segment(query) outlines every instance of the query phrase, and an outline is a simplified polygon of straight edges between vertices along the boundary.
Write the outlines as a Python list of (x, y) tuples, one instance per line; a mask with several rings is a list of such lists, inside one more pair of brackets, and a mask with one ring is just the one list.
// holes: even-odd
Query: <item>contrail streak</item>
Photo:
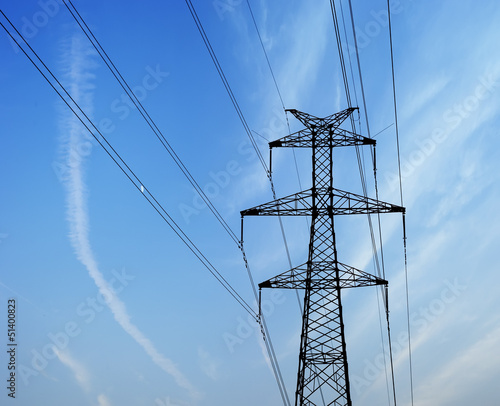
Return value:
[[(160, 353), (153, 344), (131, 321), (125, 305), (118, 297), (100, 271), (91, 246), (89, 236), (89, 220), (87, 202), (87, 191), (84, 179), (84, 171), (83, 167), (84, 157), (79, 152), (86, 139), (86, 131), (78, 120), (68, 110), (61, 119), (61, 126), (64, 138), (63, 147), (67, 168), (67, 176), (62, 180), (67, 192), (66, 199), (66, 215), (69, 225), (69, 238), (77, 259), (84, 265), (100, 292), (106, 300), (107, 305), (118, 323), (145, 351), (154, 363), (171, 376), (179, 386), (189, 391), (190, 395), (195, 398), (199, 396), (198, 392), (172, 361)], [(70, 93), (90, 118), (92, 112), (92, 92), (93, 86), (91, 82), (93, 76), (89, 68), (93, 65), (92, 52), (85, 42), (83, 37), (75, 35), (70, 39), (69, 47), (64, 54), (63, 62), (66, 73), (65, 78), (69, 83), (68, 88)]]

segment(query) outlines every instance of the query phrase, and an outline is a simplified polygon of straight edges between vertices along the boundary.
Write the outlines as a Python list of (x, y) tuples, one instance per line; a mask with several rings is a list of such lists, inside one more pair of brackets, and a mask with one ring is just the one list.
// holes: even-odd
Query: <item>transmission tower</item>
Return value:
[(340, 289), (389, 284), (385, 280), (342, 263), (338, 261), (334, 228), (334, 215), (405, 212), (402, 207), (333, 188), (333, 147), (375, 145), (375, 141), (338, 127), (356, 109), (351, 107), (340, 112), (321, 119), (296, 110), (288, 110), (307, 128), (269, 143), (270, 149), (278, 147), (312, 148), (312, 188), (307, 190), (242, 211), (241, 216), (311, 216), (310, 237), (307, 262), (259, 284), (259, 288), (305, 289), (304, 304), (295, 402), (295, 406), (318, 405), (351, 406), (346, 347)]

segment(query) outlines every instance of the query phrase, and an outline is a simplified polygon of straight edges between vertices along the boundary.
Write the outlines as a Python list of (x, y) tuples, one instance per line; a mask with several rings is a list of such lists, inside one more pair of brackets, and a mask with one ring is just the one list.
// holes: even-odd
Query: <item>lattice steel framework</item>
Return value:
[(333, 148), (342, 146), (375, 145), (375, 140), (338, 128), (341, 124), (356, 108), (349, 108), (322, 119), (296, 110), (288, 110), (307, 128), (269, 143), (270, 147), (312, 147), (312, 188), (308, 190), (242, 211), (241, 216), (256, 215), (264, 216), (289, 215), (311, 215), (310, 243), (307, 262), (259, 284), (259, 288), (274, 288), (305, 289), (304, 306), (295, 401), (295, 405), (328, 405), (341, 406), (352, 405), (350, 396), (347, 359), (340, 289), (387, 284), (387, 281), (339, 262), (337, 256), (334, 227), (334, 215), (403, 212), (405, 208), (333, 188)]

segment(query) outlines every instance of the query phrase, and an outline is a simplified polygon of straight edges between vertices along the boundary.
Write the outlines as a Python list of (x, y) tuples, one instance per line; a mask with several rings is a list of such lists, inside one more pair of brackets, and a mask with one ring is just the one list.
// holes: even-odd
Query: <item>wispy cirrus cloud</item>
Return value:
[(461, 351), (460, 355), (449, 362), (437, 371), (428, 376), (426, 380), (422, 382), (420, 393), (424, 396), (418, 401), (421, 406), (435, 405), (456, 404), (456, 400), (464, 397), (469, 393), (473, 392), (477, 384), (476, 380), (482, 376), (485, 379), (496, 374), (500, 360), (500, 356), (497, 349), (500, 338), (500, 326), (486, 334), (479, 340), (468, 347)]
[(401, 119), (406, 119), (417, 113), (427, 104), (432, 102), (446, 87), (450, 81), (450, 77), (442, 75), (425, 82), (423, 87), (413, 87), (413, 91), (405, 95), (405, 99), (402, 104), (404, 108), (401, 115)]
[(90, 376), (86, 368), (77, 360), (72, 356), (68, 350), (61, 350), (54, 347), (54, 350), (59, 361), (71, 370), (73, 374), (75, 379), (82, 389), (87, 393), (90, 389)]
[[(61, 350), (55, 347), (54, 346), (54, 350), (58, 360), (64, 365), (72, 371), (74, 378), (78, 384), (83, 390), (84, 392), (89, 393), (91, 390), (91, 378), (90, 374), (88, 370), (81, 362), (74, 358), (68, 349)], [(111, 402), (105, 394), (99, 394), (97, 397), (98, 406), (112, 406)]]
[(111, 406), (111, 403), (109, 399), (104, 394), (100, 394), (97, 399), (98, 403), (99, 406)]
[[(100, 292), (103, 296), (116, 321), (143, 349), (155, 364), (172, 377), (179, 386), (187, 390), (192, 397), (199, 397), (198, 391), (173, 362), (158, 351), (151, 340), (142, 333), (137, 326), (132, 323), (125, 305), (118, 297), (114, 290), (106, 280), (100, 270), (90, 243), (89, 230), (89, 219), (87, 203), (87, 187), (84, 179), (83, 156), (75, 157), (75, 152), (84, 139), (85, 130), (71, 112), (66, 111), (61, 119), (60, 125), (63, 130), (63, 141), (68, 174), (63, 182), (67, 193), (66, 198), (66, 214), (69, 225), (69, 236), (71, 244), (78, 260), (84, 265)], [(91, 82), (93, 76), (89, 69), (93, 62), (91, 50), (81, 35), (73, 35), (70, 39), (69, 45), (62, 60), (65, 67), (65, 78), (69, 85), (69, 91), (89, 117), (92, 113), (92, 92), (93, 86)]]
[(201, 370), (211, 379), (214, 381), (218, 380), (219, 376), (219, 368), (220, 364), (208, 351), (201, 347), (198, 348), (198, 353)]

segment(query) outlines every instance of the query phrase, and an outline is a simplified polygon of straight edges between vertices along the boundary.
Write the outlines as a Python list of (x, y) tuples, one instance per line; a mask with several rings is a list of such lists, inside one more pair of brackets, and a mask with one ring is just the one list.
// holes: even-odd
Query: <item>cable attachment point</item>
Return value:
[(262, 317), (261, 298), (261, 289), (259, 286), (259, 294), (258, 311), (257, 320), (260, 326), (262, 336), (264, 341), (266, 341), (266, 336), (263, 324)]

